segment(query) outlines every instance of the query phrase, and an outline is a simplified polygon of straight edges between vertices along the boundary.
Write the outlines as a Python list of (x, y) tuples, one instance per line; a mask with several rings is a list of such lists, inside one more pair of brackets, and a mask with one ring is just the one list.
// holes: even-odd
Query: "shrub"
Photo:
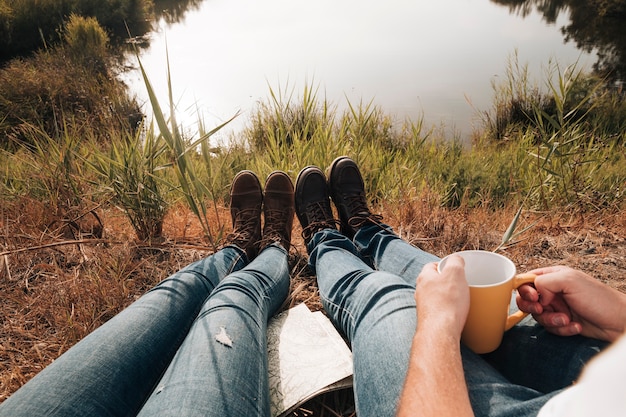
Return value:
[(69, 18), (63, 33), (63, 38), (67, 46), (67, 51), (72, 57), (74, 61), (79, 62), (85, 67), (92, 68), (98, 73), (106, 74), (107, 70), (107, 63), (109, 40), (108, 36), (96, 19), (91, 17), (86, 18), (73, 14)]
[(0, 61), (5, 61), (17, 56), (25, 56), (33, 51), (58, 44), (61, 40), (58, 33), (70, 15), (74, 14), (97, 19), (106, 31), (119, 43), (128, 38), (128, 28), (133, 35), (142, 35), (150, 30), (150, 16), (153, 0), (38, 0), (0, 0)]
[[(60, 46), (48, 51), (37, 52), (33, 57), (14, 59), (5, 67), (0, 70), (0, 124), (0, 147), (13, 146), (17, 143), (28, 142), (29, 136), (24, 132), (33, 124), (51, 136), (59, 136), (65, 125), (71, 123), (77, 129), (108, 141), (106, 136), (111, 129), (125, 129), (134, 128), (141, 117), (138, 104), (129, 96), (123, 83), (109, 74), (106, 63), (109, 59), (101, 34), (94, 21), (76, 19), (68, 32), (73, 46), (64, 47)], [(82, 53), (76, 51), (81, 42), (88, 42), (79, 34), (89, 27), (91, 32), (97, 34), (94, 42), (100, 42), (101, 50)], [(91, 65), (98, 61), (101, 65)]]
[(166, 196), (166, 190), (163, 184), (163, 173), (164, 153), (168, 150), (162, 137), (152, 133), (143, 136), (143, 131), (138, 131), (134, 135), (121, 132), (121, 136), (113, 138), (107, 153), (96, 150), (94, 161), (91, 165), (92, 169), (99, 175), (102, 183), (111, 194), (113, 202), (124, 210), (136, 233), (139, 240), (146, 241), (161, 238), (162, 232), (163, 220), (168, 207)]

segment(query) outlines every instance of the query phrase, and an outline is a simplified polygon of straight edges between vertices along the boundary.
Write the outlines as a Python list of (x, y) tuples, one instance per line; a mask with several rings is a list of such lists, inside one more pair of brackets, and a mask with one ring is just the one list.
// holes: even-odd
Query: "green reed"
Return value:
[[(196, 162), (199, 146), (203, 153), (202, 160), (205, 164), (205, 172), (215, 172), (211, 162), (210, 150), (207, 144), (212, 135), (229, 123), (232, 119), (203, 134), (197, 139), (193, 141), (187, 140), (181, 132), (181, 128), (176, 119), (175, 108), (170, 73), (169, 58), (167, 58), (168, 103), (170, 111), (169, 117), (166, 116), (143, 66), (139, 59), (139, 65), (159, 133), (158, 134), (168, 148), (168, 162), (167, 167), (173, 170), (176, 180), (170, 185), (182, 194), (187, 204), (199, 221), (209, 244), (216, 250), (221, 236), (222, 227), (219, 223), (217, 233), (211, 229), (208, 217), (208, 201), (212, 201), (214, 207), (217, 202), (214, 192), (214, 187), (207, 186), (206, 179), (201, 173)], [(153, 130), (148, 135), (158, 135)]]
[(596, 107), (612, 94), (604, 86), (603, 80), (590, 79), (576, 64), (563, 69), (556, 63), (553, 68), (554, 76), (547, 77), (547, 87), (553, 102), (553, 108), (549, 110), (538, 106), (533, 107), (532, 122), (529, 127), (533, 136), (526, 136), (526, 141), (531, 143), (528, 150), (531, 172), (537, 180), (537, 185), (530, 195), (544, 207), (549, 207), (554, 203), (575, 205), (579, 209), (612, 203), (616, 199), (612, 189), (621, 180), (607, 175), (604, 169), (615, 152), (624, 154), (624, 150), (619, 141), (606, 135), (597, 125), (598, 114), (594, 114)]
[(100, 175), (100, 183), (111, 193), (113, 202), (123, 209), (132, 225), (139, 240), (144, 241), (159, 239), (162, 235), (163, 220), (168, 208), (167, 190), (164, 184), (164, 174), (165, 154), (168, 148), (160, 136), (152, 134), (143, 135), (143, 130), (137, 130), (135, 134), (130, 133), (112, 137), (108, 151), (96, 150), (89, 163), (93, 171)]
[[(500, 107), (505, 105), (508, 93), (510, 102), (524, 101), (523, 119), (503, 121), (500, 131), (507, 135), (496, 137), (489, 124), (469, 142), (449, 138), (438, 129), (426, 125), (422, 117), (415, 120), (397, 120), (372, 102), (347, 103), (341, 111), (338, 105), (318, 97), (318, 88), (308, 83), (300, 92), (290, 88), (270, 88), (267, 100), (259, 104), (242, 130), (225, 145), (213, 145), (210, 140), (228, 122), (210, 129), (198, 120), (198, 137), (186, 138), (176, 119), (171, 80), (168, 74), (167, 116), (140, 63), (152, 110), (154, 126), (144, 130), (88, 129), (89, 121), (73, 122), (60, 112), (56, 118), (72, 128), (55, 130), (52, 135), (33, 124), (26, 124), (26, 143), (37, 143), (36, 148), (26, 146), (17, 153), (9, 149), (0, 156), (8, 164), (0, 173), (5, 194), (23, 193), (29, 181), (25, 165), (36, 166), (42, 177), (35, 181), (47, 190), (38, 194), (47, 199), (59, 185), (51, 181), (55, 178), (67, 178), (72, 195), (83, 195), (89, 173), (76, 161), (91, 161), (98, 176), (93, 185), (106, 188), (116, 196), (113, 201), (138, 220), (131, 220), (140, 238), (158, 237), (159, 225), (170, 203), (182, 198), (201, 223), (207, 241), (214, 248), (220, 244), (225, 228), (225, 219), (220, 219), (218, 206), (228, 199), (229, 184), (238, 170), (251, 169), (262, 178), (275, 169), (285, 170), (294, 180), (302, 167), (313, 164), (325, 169), (338, 155), (350, 155), (361, 166), (370, 202), (402, 206), (426, 195), (448, 208), (483, 206), (496, 209), (508, 206), (544, 210), (560, 207), (590, 210), (623, 206), (623, 194), (626, 184), (624, 133), (616, 133), (612, 128), (623, 125), (622, 104), (605, 84), (572, 67), (562, 70), (557, 66), (546, 80), (547, 91), (537, 96), (524, 75), (520, 81), (510, 79), (498, 98)], [(503, 244), (515, 240), (517, 224), (512, 226)], [(64, 148), (81, 157), (63, 158)], [(51, 169), (51, 154), (60, 166)], [(611, 121), (603, 119), (603, 111), (610, 115)], [(46, 172), (54, 172), (54, 177), (46, 179)]]

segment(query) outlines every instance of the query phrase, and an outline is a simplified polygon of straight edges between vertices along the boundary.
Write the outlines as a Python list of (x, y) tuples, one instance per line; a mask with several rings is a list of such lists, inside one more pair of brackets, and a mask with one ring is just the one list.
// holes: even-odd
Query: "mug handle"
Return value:
[[(535, 274), (526, 273), (516, 275), (513, 280), (513, 288), (516, 289), (520, 287), (521, 285), (529, 283), (534, 283), (536, 276)], [(505, 331), (509, 330), (518, 323), (529, 314), (520, 310), (508, 316), (506, 322), (505, 327)]]

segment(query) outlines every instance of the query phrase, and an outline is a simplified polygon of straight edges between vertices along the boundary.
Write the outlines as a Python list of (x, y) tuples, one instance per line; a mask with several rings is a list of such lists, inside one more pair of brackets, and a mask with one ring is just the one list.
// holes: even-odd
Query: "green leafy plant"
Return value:
[(113, 138), (108, 152), (97, 150), (91, 166), (103, 181), (105, 186), (112, 194), (113, 202), (123, 209), (132, 225), (139, 240), (148, 241), (159, 239), (162, 235), (163, 220), (168, 207), (168, 202), (164, 185), (163, 165), (165, 153), (168, 149), (161, 137), (153, 133), (153, 129), (148, 129), (146, 135), (142, 135), (142, 130)]
[(534, 164), (538, 183), (535, 194), (544, 206), (549, 208), (551, 201), (558, 200), (565, 203), (576, 203), (582, 208), (587, 204), (595, 174), (602, 167), (606, 150), (605, 144), (597, 140), (595, 131), (584, 121), (596, 105), (596, 99), (601, 93), (602, 82), (590, 84), (582, 71), (574, 65), (562, 70), (557, 64), (555, 67), (556, 77), (548, 77), (547, 84), (553, 98), (554, 109), (551, 113), (537, 106), (533, 108), (533, 128), (535, 144), (535, 151), (529, 151), (529, 155)]
[(106, 59), (109, 55), (107, 50), (109, 46), (109, 38), (106, 32), (100, 25), (96, 19), (92, 17), (86, 18), (75, 14), (71, 14), (65, 26), (63, 37), (67, 45), (67, 49), (74, 59), (85, 65), (98, 68), (98, 73), (107, 73), (107, 67)]
[[(207, 217), (208, 211), (207, 200), (212, 197), (211, 189), (206, 184), (199, 173), (195, 163), (198, 146), (205, 151), (205, 161), (209, 161), (210, 149), (206, 143), (210, 137), (229, 123), (231, 119), (204, 134), (195, 141), (186, 140), (183, 136), (176, 120), (172, 86), (171, 82), (169, 60), (168, 56), (167, 61), (168, 94), (170, 113), (169, 118), (167, 118), (158, 100), (155, 92), (143, 66), (139, 60), (140, 69), (148, 94), (154, 117), (159, 133), (168, 150), (167, 156), (168, 162), (166, 166), (173, 170), (176, 181), (172, 186), (181, 192), (190, 209), (198, 219), (204, 232), (205, 237), (213, 248), (217, 249), (218, 244), (221, 233), (216, 234), (212, 231)], [(217, 202), (213, 200), (213, 205)]]

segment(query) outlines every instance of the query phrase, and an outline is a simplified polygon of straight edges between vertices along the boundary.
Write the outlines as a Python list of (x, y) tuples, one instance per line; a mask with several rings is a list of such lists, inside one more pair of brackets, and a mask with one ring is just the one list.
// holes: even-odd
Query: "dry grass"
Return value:
[[(136, 243), (131, 227), (123, 213), (113, 208), (97, 211), (104, 227), (101, 240), (73, 231), (74, 240), (69, 240), (63, 228), (50, 222), (45, 204), (29, 200), (4, 201), (0, 211), (0, 292), (3, 298), (0, 320), (0, 401), (2, 401), (71, 346), (131, 303), (151, 287), (188, 263), (209, 254), (210, 250), (202, 242), (202, 228), (193, 215), (183, 206), (175, 206), (168, 211), (163, 228), (164, 240), (150, 245)], [(621, 212), (604, 212), (583, 215), (552, 212), (548, 213), (526, 213), (521, 220), (524, 225), (538, 223), (523, 235), (523, 239), (503, 251), (523, 270), (547, 264), (565, 264), (582, 269), (622, 291), (626, 291), (623, 273), (626, 268), (626, 219)], [(443, 209), (426, 194), (397, 206), (379, 206), (378, 210), (403, 238), (439, 256), (461, 249), (479, 248), (491, 250), (497, 247), (516, 210), (512, 208), (495, 212), (485, 209)], [(292, 293), (285, 306), (305, 302), (313, 310), (321, 309), (316, 285), (306, 266), (306, 253), (299, 226), (295, 226), (291, 251)], [(350, 391), (341, 391), (304, 405), (293, 416), (318, 416), (355, 415)], [(230, 225), (227, 208), (221, 203), (217, 212), (223, 222)]]

